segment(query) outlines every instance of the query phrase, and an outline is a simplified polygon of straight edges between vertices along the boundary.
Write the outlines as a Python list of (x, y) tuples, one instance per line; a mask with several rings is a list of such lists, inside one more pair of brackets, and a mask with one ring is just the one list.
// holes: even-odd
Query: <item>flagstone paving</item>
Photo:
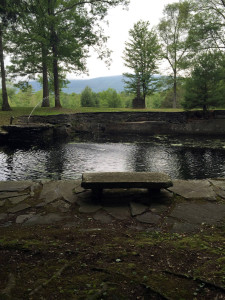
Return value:
[(60, 181), (14, 181), (0, 182), (0, 226), (10, 226), (13, 224), (20, 226), (24, 226), (40, 224), (53, 224), (61, 221), (69, 226), (75, 226), (79, 223), (85, 224), (85, 222), (96, 222), (96, 229), (99, 222), (103, 224), (109, 224), (113, 222), (126, 222), (128, 227), (137, 229), (161, 230), (173, 232), (189, 232), (199, 230), (204, 226), (218, 225), (225, 222), (225, 178), (218, 179), (198, 180), (173, 180), (173, 186), (167, 189), (162, 189), (160, 193), (149, 193), (149, 191), (144, 189), (129, 189), (105, 190), (98, 204), (92, 201), (92, 191), (81, 188), (81, 182), (76, 180)]
[(204, 198), (205, 200), (209, 200), (213, 201), (216, 200), (216, 193), (213, 188), (213, 185), (207, 180), (186, 180), (188, 181), (180, 180), (174, 180), (173, 182), (173, 186), (167, 189), (170, 191), (183, 197), (183, 198), (191, 200), (192, 199), (200, 199)]

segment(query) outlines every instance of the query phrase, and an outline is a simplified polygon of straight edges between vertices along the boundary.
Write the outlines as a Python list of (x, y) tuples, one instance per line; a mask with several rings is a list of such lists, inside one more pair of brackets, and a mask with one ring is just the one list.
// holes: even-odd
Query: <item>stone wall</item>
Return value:
[[(176, 122), (174, 123), (181, 122), (185, 122), (187, 119), (187, 113), (185, 112), (127, 112), (95, 112), (91, 113), (87, 113), (67, 114), (44, 116), (30, 116), (30, 123), (47, 123), (54, 124), (76, 122), (96, 122), (100, 123), (105, 122), (103, 123), (116, 122), (128, 122), (151, 121), (159, 121)], [(27, 123), (27, 116), (19, 117), (19, 123)]]
[[(217, 134), (225, 134), (225, 111), (219, 110), (221, 111), (211, 111), (208, 115), (206, 120), (203, 116), (202, 111), (180, 112), (116, 112), (94, 113), (82, 113), (66, 115), (42, 116), (32, 116), (30, 119), (30, 123), (39, 123), (43, 124), (47, 123), (57, 126), (59, 132), (64, 128), (63, 132), (71, 136), (81, 133), (117, 134), (145, 134), (149, 135), (156, 134), (202, 134), (206, 135)], [(20, 124), (27, 122), (27, 117), (20, 117), (19, 122)]]

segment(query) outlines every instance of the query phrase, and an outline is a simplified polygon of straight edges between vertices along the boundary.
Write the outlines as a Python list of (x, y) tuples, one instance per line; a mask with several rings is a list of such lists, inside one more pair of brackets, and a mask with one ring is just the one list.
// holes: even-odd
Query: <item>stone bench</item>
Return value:
[(162, 188), (167, 188), (173, 186), (172, 182), (170, 178), (167, 174), (162, 173), (142, 172), (101, 172), (99, 173), (86, 173), (82, 174), (82, 181), (81, 186), (86, 189), (92, 189), (93, 196), (96, 200), (101, 198), (102, 190), (105, 189), (124, 188), (122, 189), (133, 188), (145, 188), (151, 191), (151, 190), (158, 191)]

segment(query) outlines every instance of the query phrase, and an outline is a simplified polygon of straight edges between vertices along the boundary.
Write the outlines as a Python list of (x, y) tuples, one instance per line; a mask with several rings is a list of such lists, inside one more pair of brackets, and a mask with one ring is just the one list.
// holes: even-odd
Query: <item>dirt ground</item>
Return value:
[(200, 232), (189, 234), (184, 234), (161, 232), (154, 230), (140, 230), (132, 227), (132, 221), (118, 221), (108, 224), (96, 223), (90, 216), (86, 215), (76, 226), (69, 223), (59, 223), (52, 225), (42, 225), (28, 226), (16, 225), (0, 228), (0, 299), (112, 299), (218, 299), (225, 299), (225, 226), (203, 226)]

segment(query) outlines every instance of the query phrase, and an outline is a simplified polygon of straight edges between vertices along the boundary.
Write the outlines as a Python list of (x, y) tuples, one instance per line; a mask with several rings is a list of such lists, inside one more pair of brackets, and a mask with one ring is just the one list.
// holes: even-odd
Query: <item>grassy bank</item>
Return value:
[[(59, 109), (53, 108), (38, 108), (31, 114), (34, 115), (47, 115), (68, 114), (77, 113), (88, 112), (109, 112), (130, 111), (158, 111), (173, 112), (184, 111), (181, 109), (147, 109), (137, 110), (121, 108), (102, 108), (82, 107), (78, 107), (80, 108), (73, 109), (63, 108)], [(21, 116), (28, 115), (30, 114), (33, 108), (29, 107), (12, 107), (12, 111), (1, 111), (0, 109), (0, 126), (7, 125), (10, 123), (10, 118), (12, 117), (17, 118)]]

